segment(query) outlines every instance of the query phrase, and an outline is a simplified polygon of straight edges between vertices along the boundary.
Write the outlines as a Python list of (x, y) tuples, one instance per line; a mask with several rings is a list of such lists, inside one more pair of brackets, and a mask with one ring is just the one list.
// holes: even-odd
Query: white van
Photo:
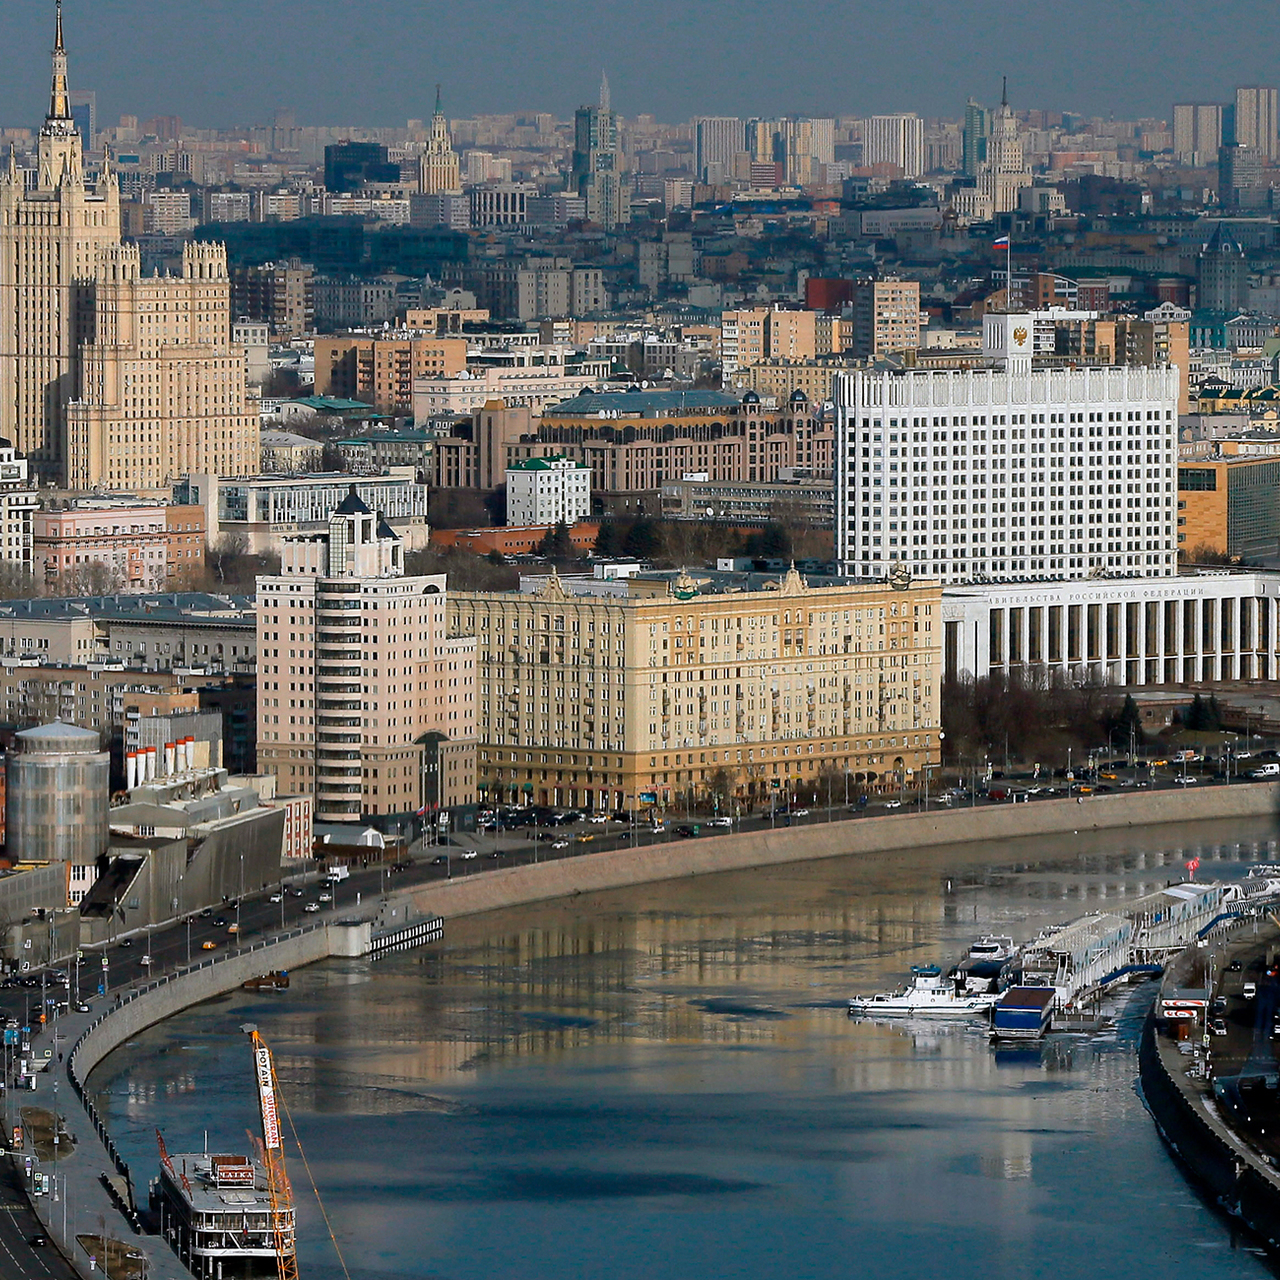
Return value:
[(1249, 770), (1247, 777), (1258, 779), (1270, 777), (1280, 777), (1280, 762), (1265, 762)]

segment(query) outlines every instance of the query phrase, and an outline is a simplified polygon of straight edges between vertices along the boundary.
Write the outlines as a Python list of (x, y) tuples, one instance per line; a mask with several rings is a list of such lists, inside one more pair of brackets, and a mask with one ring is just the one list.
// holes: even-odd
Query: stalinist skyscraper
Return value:
[(186, 473), (207, 472), (226, 476), (252, 474), (259, 466), (259, 406), (248, 393), (246, 352), (230, 342), (230, 287), (224, 246), (206, 242), (185, 246), (181, 275), (143, 276), (138, 246), (122, 243), (118, 184), (105, 163), (95, 187), (85, 187), (80, 134), (71, 118), (60, 5), (58, 0), (51, 105), (39, 139), (37, 181), (29, 192), (11, 154), (0, 182), (0, 433), (26, 454), (41, 480), (76, 489), (163, 490)]
[(79, 387), (79, 348), (94, 332), (94, 278), (100, 248), (121, 243), (118, 183), (106, 170), (95, 186), (85, 187), (81, 137), (71, 117), (60, 0), (57, 2), (50, 110), (39, 137), (37, 183), (27, 192), (11, 151), (0, 180), (0, 433), (26, 455), (39, 478), (61, 483), (66, 479), (66, 406)]
[(432, 194), (461, 192), (462, 188), (458, 156), (453, 149), (447, 121), (442, 110), (439, 87), (437, 86), (436, 104), (432, 122), (431, 135), (420, 161), (420, 174), (419, 191), (424, 194)]

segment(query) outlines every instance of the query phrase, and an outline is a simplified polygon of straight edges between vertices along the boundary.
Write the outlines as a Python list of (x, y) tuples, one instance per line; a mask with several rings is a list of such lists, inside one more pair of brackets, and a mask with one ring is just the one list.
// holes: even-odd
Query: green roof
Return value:
[(552, 463), (568, 463), (576, 469), (588, 469), (585, 463), (577, 462), (561, 455), (552, 455), (552, 456), (533, 458), (512, 463), (508, 469), (518, 471), (543, 471), (552, 470)]
[(369, 413), (373, 412), (373, 406), (363, 402), (317, 395), (295, 399), (292, 403), (307, 406), (322, 412), (357, 412)]
[(674, 391), (638, 389), (620, 392), (584, 392), (544, 409), (543, 416), (576, 416), (615, 412), (621, 416), (628, 416), (648, 413), (678, 413), (685, 411), (724, 409), (734, 408), (742, 404), (742, 397), (716, 391), (704, 390)]

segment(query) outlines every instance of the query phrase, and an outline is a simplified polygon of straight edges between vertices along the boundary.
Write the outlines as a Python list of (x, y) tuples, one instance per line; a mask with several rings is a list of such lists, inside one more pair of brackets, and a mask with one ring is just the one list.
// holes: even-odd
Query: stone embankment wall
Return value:
[[(1180, 1053), (1172, 1040), (1158, 1033), (1154, 1012), (1159, 998), (1145, 1024), (1139, 1051), (1139, 1074), (1143, 1099), (1165, 1141), (1190, 1172), (1226, 1212), (1240, 1220), (1273, 1251), (1280, 1251), (1280, 1174), (1223, 1123), (1213, 1102), (1186, 1073), (1192, 1059)], [(1160, 990), (1179, 986), (1179, 971), (1185, 973), (1185, 965), (1176, 960), (1165, 972)]]
[(1086, 830), (1123, 829), (1218, 819), (1228, 821), (1280, 815), (1280, 783), (1256, 783), (1171, 791), (1140, 791), (1067, 799), (896, 814), (772, 830), (752, 820), (744, 831), (590, 854), (440, 881), (401, 892), (397, 897), (410, 897), (418, 914), (453, 918), (572, 895), (698, 875), (859, 854), (875, 854), (901, 849), (982, 841), (995, 844), (1005, 840)]

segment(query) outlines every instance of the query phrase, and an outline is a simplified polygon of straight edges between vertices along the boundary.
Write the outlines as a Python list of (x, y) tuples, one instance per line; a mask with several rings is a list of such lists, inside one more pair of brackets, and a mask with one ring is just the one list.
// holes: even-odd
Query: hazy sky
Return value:
[[(97, 90), (101, 124), (129, 115), (178, 114), (191, 124), (213, 126), (265, 122), (279, 105), (295, 108), (300, 124), (395, 124), (430, 114), (435, 81), (442, 81), (448, 114), (544, 109), (565, 117), (579, 102), (595, 100), (601, 68), (607, 69), (617, 110), (678, 122), (694, 114), (856, 114), (898, 110), (958, 116), (968, 95), (998, 102), (1000, 74), (1007, 71), (1014, 105), (1167, 118), (1173, 100), (1219, 99), (1237, 84), (1280, 81), (1267, 7), (1238, 0), (1023, 0), (1017, 4), (987, 0), (845, 0), (651, 0), (644, 4), (616, 0), (465, 3), (449, 0), (66, 0), (65, 21), (73, 88)], [(0, 124), (36, 123), (46, 110), (52, 0), (7, 0), (0, 8)]]

